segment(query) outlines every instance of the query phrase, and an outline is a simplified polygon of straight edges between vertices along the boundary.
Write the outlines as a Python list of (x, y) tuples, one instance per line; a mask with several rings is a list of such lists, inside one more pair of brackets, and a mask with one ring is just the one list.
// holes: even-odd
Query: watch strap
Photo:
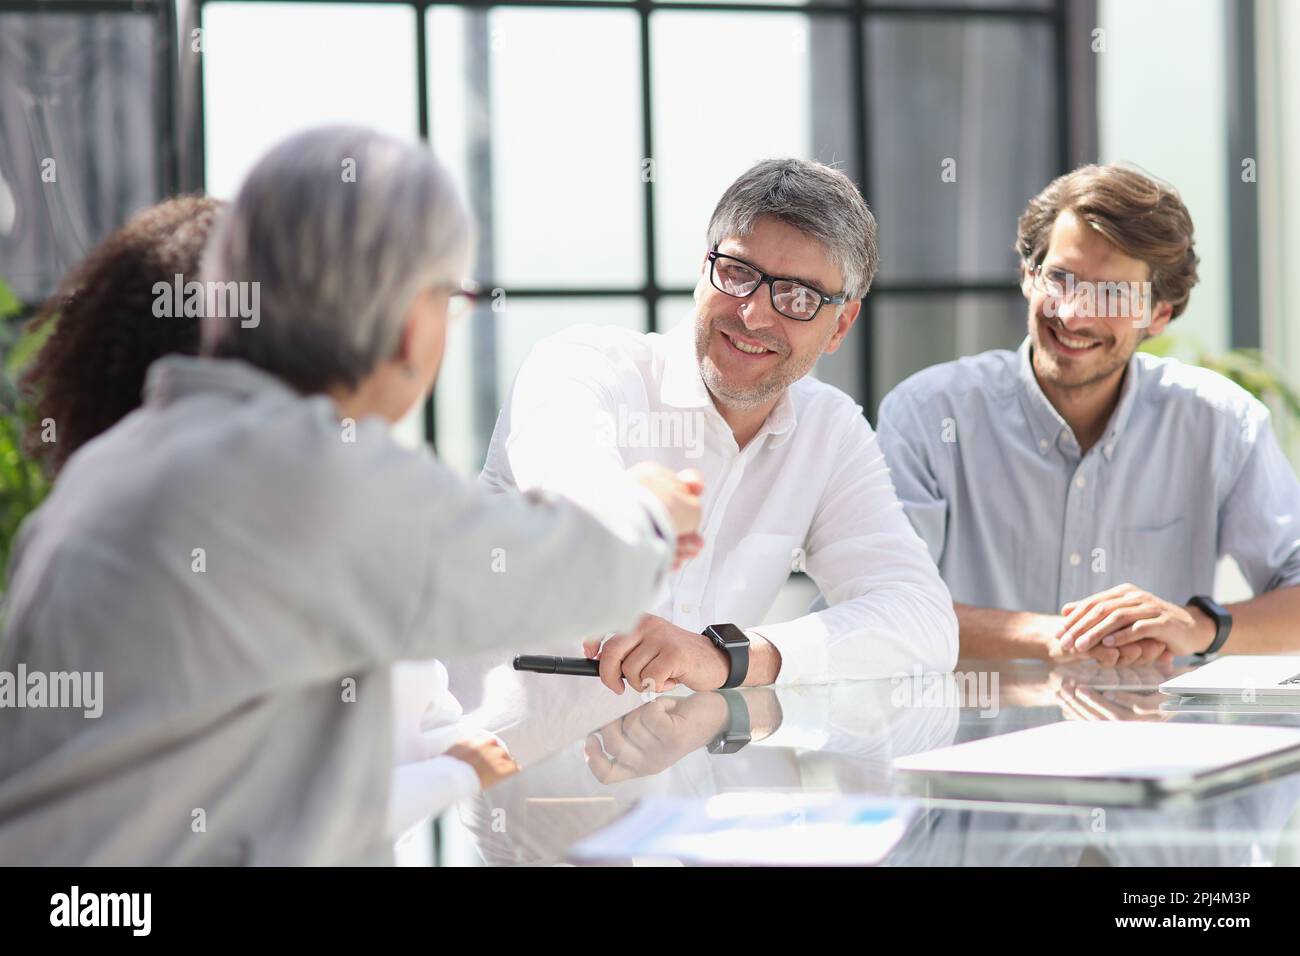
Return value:
[(720, 690), (728, 709), (728, 717), (727, 724), (708, 746), (709, 752), (715, 754), (728, 754), (737, 752), (752, 740), (752, 727), (748, 705), (741, 693), (735, 690)]
[(1232, 622), (1232, 615), (1222, 606), (1208, 597), (1202, 595), (1192, 596), (1188, 603), (1198, 608), (1214, 621), (1216, 628), (1215, 636), (1208, 648), (1196, 655), (1200, 658), (1207, 658), (1216, 653), (1224, 646), (1231, 630)]
[(726, 624), (722, 625), (712, 625), (703, 632), (714, 645), (724, 652), (728, 659), (728, 676), (720, 688), (729, 689), (741, 686), (748, 675), (749, 663), (749, 643), (747, 637), (743, 643), (737, 642), (729, 643), (722, 638), (719, 632), (721, 628), (733, 628), (743, 636), (743, 631), (733, 625)]

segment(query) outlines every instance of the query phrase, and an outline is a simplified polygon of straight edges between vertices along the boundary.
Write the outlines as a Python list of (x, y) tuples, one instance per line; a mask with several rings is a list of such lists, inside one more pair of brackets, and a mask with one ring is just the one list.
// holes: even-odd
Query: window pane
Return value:
[(695, 314), (695, 304), (694, 297), (690, 295), (669, 295), (661, 298), (657, 304), (656, 313), (657, 331), (664, 333), (669, 332), (680, 323), (684, 321), (693, 321)]
[(1027, 306), (1022, 296), (1011, 290), (1007, 293), (913, 296), (873, 294), (873, 347), (871, 351), (874, 396), (866, 411), (874, 422), (880, 401), (889, 390), (913, 373), (936, 363), (996, 348), (1016, 349), (1026, 336)]
[(50, 294), (64, 273), (104, 236), (135, 211), (159, 199), (157, 131), (153, 109), (157, 88), (155, 75), (156, 31), (151, 16), (122, 13), (85, 15), (20, 13), (0, 15), (0, 273), (21, 300), (34, 303)]
[(1017, 219), (1025, 204), (1056, 173), (1057, 114), (1049, 28), (1045, 23), (926, 18), (872, 18), (867, 28), (868, 89), (871, 100), (871, 202), (879, 218), (883, 281), (912, 281), (928, 279), (1010, 279), (1017, 263), (1012, 249)]
[(647, 326), (644, 301), (636, 297), (551, 298), (511, 297), (507, 294), (500, 302), (499, 311), (493, 311), (491, 304), (480, 305), (473, 316), (450, 325), (446, 353), (436, 392), (436, 425), (439, 458), (464, 475), (475, 475), (480, 470), (495, 420), (521, 364), (537, 341), (575, 324), (611, 325), (641, 331)]
[(203, 7), (206, 188), (214, 195), (229, 199), (252, 164), (270, 147), (295, 131), (329, 122), (357, 122), (411, 140), (418, 136), (414, 11), (405, 5), (313, 3), (207, 2)]
[[(846, 58), (846, 30), (825, 30), (827, 18), (819, 18), (819, 28), (814, 32), (806, 15), (778, 13), (657, 12), (651, 19), (655, 162), (656, 255), (661, 285), (693, 287), (704, 251), (708, 218), (725, 188), (756, 160), (791, 155), (832, 161), (845, 158), (837, 144), (813, 144), (811, 50), (829, 65)], [(817, 108), (832, 111), (845, 100), (829, 99)], [(851, 118), (845, 110), (838, 125), (847, 128)]]
[(496, 9), (488, 12), (439, 7), (429, 12), (431, 137), (436, 152), (459, 174), (485, 232), (476, 267), (477, 274), (497, 285), (550, 287), (640, 286), (645, 281), (638, 16), (631, 10)]

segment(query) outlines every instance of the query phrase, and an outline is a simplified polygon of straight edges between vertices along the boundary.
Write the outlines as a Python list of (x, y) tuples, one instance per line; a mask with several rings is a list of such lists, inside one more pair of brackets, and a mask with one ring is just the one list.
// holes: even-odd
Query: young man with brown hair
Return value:
[[(1184, 311), (1197, 276), (1192, 220), (1176, 191), (1128, 167), (1089, 165), (1059, 177), (1032, 200), (1019, 220), (1017, 243), (1023, 294), (1028, 302), (1028, 336), (1017, 352), (992, 351), (925, 369), (891, 391), (881, 403), (878, 432), (897, 492), (919, 534), (925, 539), (955, 600), (964, 656), (1066, 659), (1090, 655), (1109, 665), (1213, 652), (1264, 653), (1300, 650), (1300, 487), (1272, 432), (1267, 408), (1234, 383), (1213, 372), (1136, 350)], [(1219, 556), (1233, 555), (1256, 597), (1225, 609), (1209, 598)]]

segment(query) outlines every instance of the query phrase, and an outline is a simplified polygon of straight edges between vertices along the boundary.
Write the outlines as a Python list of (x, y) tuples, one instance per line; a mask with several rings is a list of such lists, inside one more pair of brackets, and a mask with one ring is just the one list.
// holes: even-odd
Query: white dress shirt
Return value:
[[(948, 591), (898, 501), (874, 434), (851, 397), (809, 376), (787, 388), (755, 437), (742, 450), (714, 404), (697, 365), (692, 320), (665, 334), (644, 334), (616, 328), (576, 326), (539, 343), (521, 368), (496, 426), (481, 479), (492, 488), (549, 489), (579, 500), (598, 499), (628, 466), (650, 460), (674, 469), (697, 468), (704, 476), (702, 552), (669, 577), (649, 611), (695, 633), (712, 624), (732, 623), (768, 639), (782, 655), (778, 683), (819, 683), (834, 679), (887, 677), (919, 666), (930, 671), (951, 671), (957, 655), (957, 625)], [(819, 586), (830, 607), (784, 623), (762, 624), (791, 570), (805, 570)]]

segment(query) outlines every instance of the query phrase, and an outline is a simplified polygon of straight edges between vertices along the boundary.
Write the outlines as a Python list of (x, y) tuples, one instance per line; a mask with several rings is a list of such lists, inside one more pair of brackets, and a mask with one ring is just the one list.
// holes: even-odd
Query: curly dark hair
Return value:
[[(19, 382), (24, 393), (33, 403), (34, 417), (26, 429), (25, 442), (29, 452), (55, 474), (78, 448), (109, 428), (141, 404), (146, 370), (153, 361), (167, 353), (198, 353), (201, 318), (184, 316), (156, 317), (153, 310), (155, 283), (172, 283), (178, 273), (187, 279), (197, 274), (202, 251), (223, 203), (198, 195), (171, 198), (139, 212), (95, 247), (90, 254), (69, 272), (32, 321), (33, 331), (53, 322), (45, 342)], [(54, 420), (57, 441), (43, 442), (41, 421)]]

